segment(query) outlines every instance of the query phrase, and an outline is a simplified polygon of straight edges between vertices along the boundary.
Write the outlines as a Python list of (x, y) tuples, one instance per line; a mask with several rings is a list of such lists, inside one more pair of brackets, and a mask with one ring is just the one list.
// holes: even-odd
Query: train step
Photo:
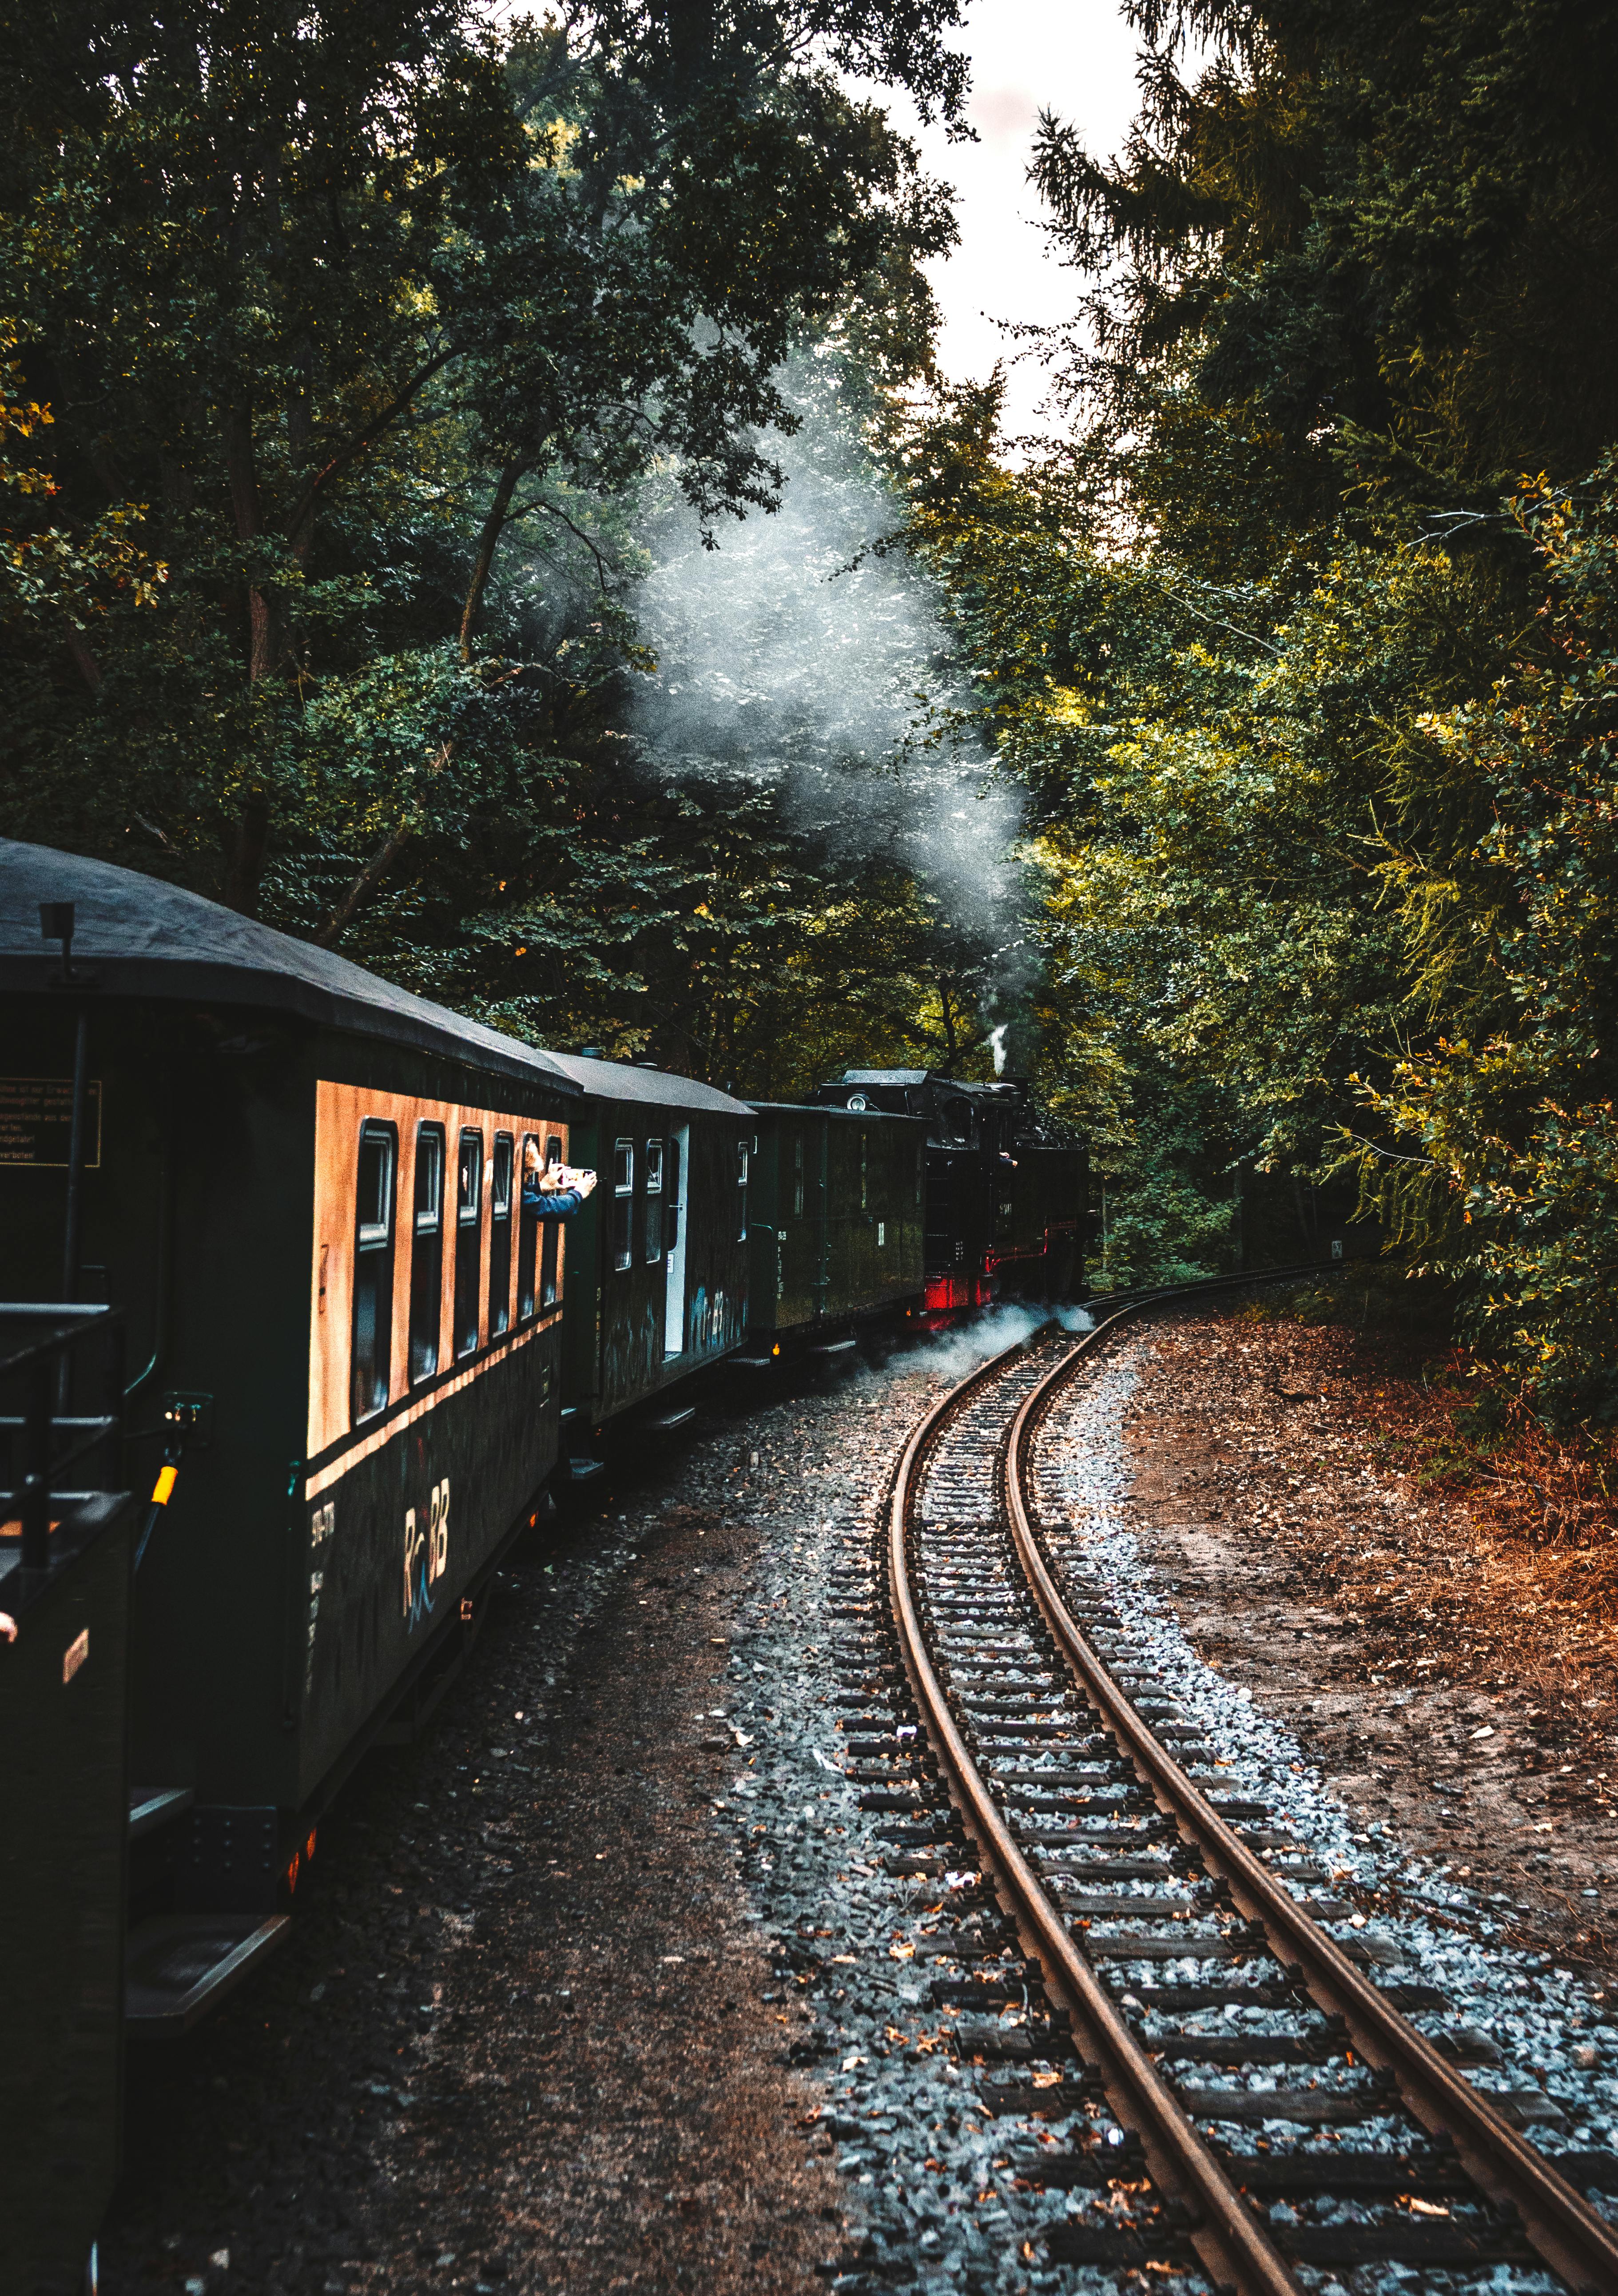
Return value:
[(604, 1462), (592, 1457), (581, 1456), (569, 1459), (566, 1463), (569, 1480), (575, 1484), (585, 1482), (604, 1472)]
[(138, 1923), (130, 1931), (126, 1951), (125, 2021), (127, 2032), (134, 2038), (173, 2038), (185, 2033), (282, 1940), (290, 1929), (288, 1916), (247, 1913), (159, 1915)]
[(194, 1805), (195, 1794), (192, 1788), (155, 1786), (131, 1786), (128, 1791), (128, 1837), (131, 1841), (141, 1839), (185, 1814)]
[(663, 1433), (672, 1432), (692, 1423), (696, 1416), (696, 1406), (688, 1406), (641, 1420), (638, 1423), (640, 1431)]

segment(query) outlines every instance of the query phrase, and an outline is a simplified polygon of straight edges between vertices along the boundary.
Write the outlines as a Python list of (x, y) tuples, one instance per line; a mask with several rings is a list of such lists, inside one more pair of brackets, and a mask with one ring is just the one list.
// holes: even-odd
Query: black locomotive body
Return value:
[(1055, 1136), (1034, 1108), (1024, 1081), (967, 1082), (923, 1070), (852, 1070), (811, 1095), (817, 1104), (863, 1113), (873, 1111), (919, 1119), (926, 1136), (925, 1308), (930, 1315), (954, 1312), (1007, 1298), (1059, 1300), (1075, 1297), (1083, 1280), (1083, 1232), (1088, 1183), (1087, 1152), (1082, 1144)]
[(795, 1104), (757, 1103), (754, 1200), (749, 1228), (748, 1323), (751, 1360), (764, 1362), (796, 1342), (835, 1348), (857, 1323), (921, 1305), (926, 1174), (924, 1126), (910, 1117)]

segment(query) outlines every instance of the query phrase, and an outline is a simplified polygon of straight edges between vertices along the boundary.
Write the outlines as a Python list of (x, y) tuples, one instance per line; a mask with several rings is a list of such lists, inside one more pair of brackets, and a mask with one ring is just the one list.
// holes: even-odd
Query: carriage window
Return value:
[(396, 1153), (396, 1129), (392, 1126), (368, 1120), (362, 1125), (358, 1144), (350, 1395), (351, 1424), (356, 1424), (385, 1407), (389, 1397)]
[(750, 1142), (743, 1137), (737, 1144), (737, 1158), (738, 1217), (737, 1241), (746, 1242), (748, 1234), (747, 1193), (749, 1165)]
[[(560, 1236), (560, 1225), (553, 1220), (535, 1224), (543, 1226), (543, 1232), (541, 1245), (541, 1304), (547, 1308), (557, 1301)], [(562, 1144), (559, 1136), (547, 1138), (545, 1160), (547, 1167), (554, 1168), (562, 1162)]]
[[(535, 1313), (535, 1264), (539, 1229), (553, 1226), (524, 1215), (519, 1221), (517, 1292), (517, 1320), (521, 1324)], [(538, 1143), (534, 1135), (524, 1135), (517, 1185), (519, 1197), (527, 1177), (529, 1147), (538, 1151)]]
[(490, 1176), (490, 1230), (488, 1275), (489, 1330), (491, 1340), (508, 1330), (510, 1319), (511, 1257), (514, 1144), (511, 1134), (495, 1133)]
[(634, 1152), (633, 1140), (618, 1139), (614, 1144), (614, 1220), (613, 1241), (615, 1267), (622, 1271), (633, 1265), (633, 1219), (634, 1167)]
[(793, 1216), (802, 1219), (805, 1210), (805, 1143), (801, 1133), (794, 1138), (794, 1168)]
[(475, 1352), (478, 1344), (480, 1299), (480, 1251), (485, 1143), (480, 1130), (464, 1128), (459, 1144), (454, 1295), (453, 1350), (457, 1359)]
[(862, 1211), (868, 1210), (868, 1138), (862, 1133), (860, 1144), (860, 1204)]
[(410, 1378), (414, 1384), (431, 1376), (437, 1370), (442, 1305), (445, 1135), (441, 1126), (425, 1123), (418, 1128), (415, 1159), (410, 1308)]
[(661, 1260), (664, 1246), (663, 1220), (664, 1142), (660, 1139), (649, 1139), (646, 1143), (644, 1258), (648, 1264)]

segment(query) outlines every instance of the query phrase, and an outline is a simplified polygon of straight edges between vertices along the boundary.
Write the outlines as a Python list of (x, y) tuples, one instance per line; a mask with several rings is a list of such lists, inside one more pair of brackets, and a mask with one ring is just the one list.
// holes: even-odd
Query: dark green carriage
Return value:
[(120, 1489), (124, 1332), (108, 1309), (16, 1305), (0, 1310), (0, 1806), (5, 1874), (0, 1887), (0, 1958), (11, 1979), (0, 2071), (0, 2284), (24, 2296), (81, 2296), (93, 2243), (118, 2171), (122, 2073), (128, 1615), (134, 1508)]
[(749, 1229), (749, 1328), (755, 1357), (797, 1341), (822, 1344), (862, 1320), (919, 1305), (923, 1281), (925, 1125), (909, 1118), (782, 1103), (756, 1103), (757, 1148)]
[(1034, 1104), (1026, 1081), (968, 1082), (920, 1070), (850, 1070), (811, 1095), (817, 1109), (845, 1110), (862, 1117), (878, 1109), (919, 1119), (926, 1131), (925, 1306), (929, 1313), (950, 1313), (1011, 1296), (1055, 1301), (1075, 1297), (1083, 1285), (1083, 1247), (1088, 1186), (1088, 1153), (1083, 1143), (1063, 1137)]
[(598, 1189), (568, 1228), (565, 1249), (570, 1271), (562, 1398), (575, 1475), (593, 1472), (587, 1440), (599, 1423), (628, 1413), (641, 1424), (670, 1426), (692, 1416), (691, 1406), (666, 1395), (680, 1381), (733, 1349), (746, 1328), (748, 1271), (746, 1237), (752, 1189), (753, 1113), (747, 1105), (708, 1086), (635, 1065), (559, 1054), (556, 1063), (585, 1095), (578, 1114), (573, 1160), (598, 1172)]

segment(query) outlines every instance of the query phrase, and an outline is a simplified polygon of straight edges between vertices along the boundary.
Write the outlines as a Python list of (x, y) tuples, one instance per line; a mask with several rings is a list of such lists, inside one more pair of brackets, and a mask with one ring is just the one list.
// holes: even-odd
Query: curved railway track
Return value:
[(1091, 2104), (1091, 2153), (1043, 2154), (1030, 2173), (1067, 2185), (1107, 2184), (1129, 2195), (1127, 2219), (1102, 2229), (1058, 2228), (1048, 2244), (1052, 2261), (1199, 2267), (1214, 2287), (1246, 2296), (1291, 2296), (1356, 2266), (1396, 2265), (1448, 2288), (1503, 2263), (1586, 2296), (1618, 2291), (1618, 2234), (1404, 2014), (1444, 2004), (1421, 1984), (1373, 1980), (1385, 1961), (1376, 1934), (1333, 1936), (1356, 1909), (1300, 1892), (1328, 1880), (1304, 1862), (1271, 1867), (1257, 1849), (1287, 1843), (1263, 1805), (1216, 1800), (1187, 1767), (1211, 1751), (1155, 1686), (1100, 1587), (1084, 1585), (1082, 1562), (1058, 1558), (1038, 1505), (1035, 1457), (1042, 1420), (1112, 1331), (1165, 1292), (1124, 1305), (1075, 1344), (1049, 1332), (991, 1359), (944, 1398), (913, 1432), (897, 1467), (886, 1523), (887, 1584), (903, 1664), (944, 1783), (1021, 1942), (1020, 1965), (978, 1916), (946, 1944), (968, 1977), (952, 1983), (958, 2005), (988, 2010), (1020, 2002), (1069, 2071), (1034, 2076)]

